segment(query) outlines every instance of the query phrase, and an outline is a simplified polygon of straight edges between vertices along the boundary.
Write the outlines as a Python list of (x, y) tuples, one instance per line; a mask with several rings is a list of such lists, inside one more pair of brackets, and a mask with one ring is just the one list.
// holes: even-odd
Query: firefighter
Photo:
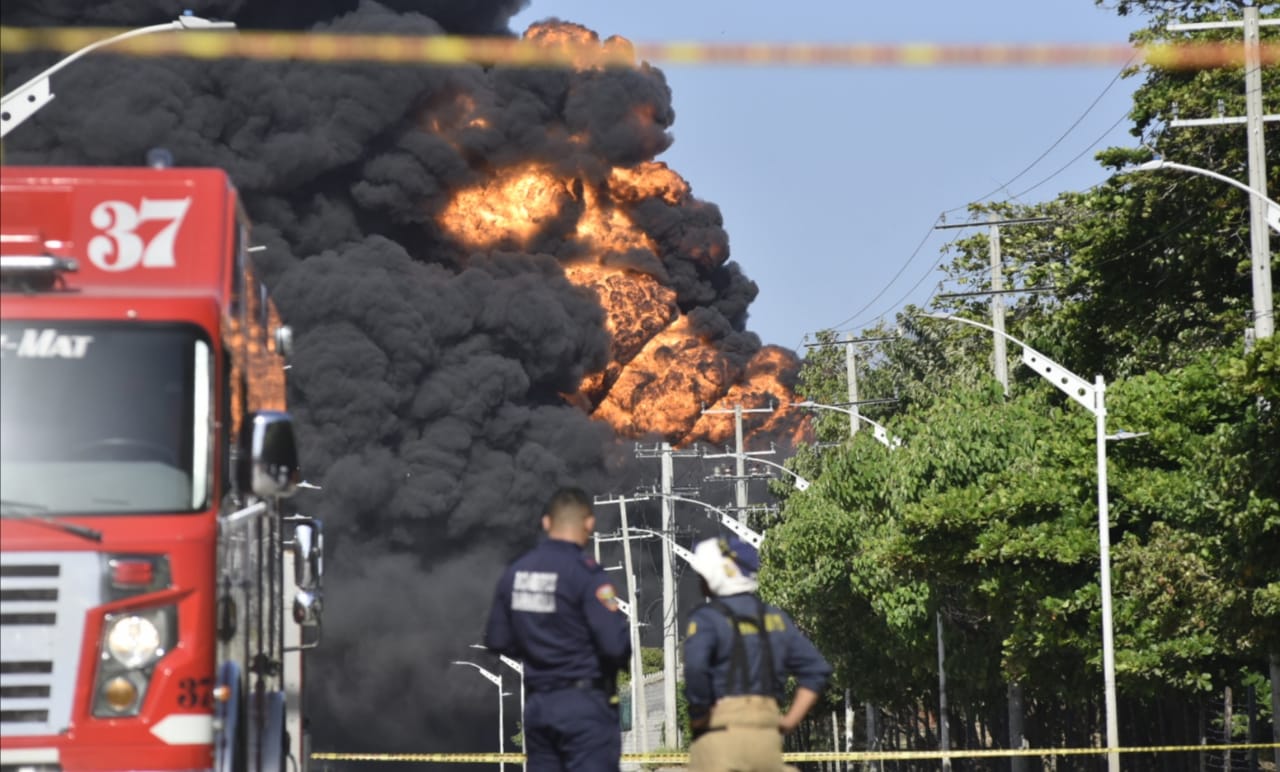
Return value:
[(523, 661), (526, 699), (523, 729), (528, 771), (573, 770), (577, 772), (618, 771), (621, 745), (616, 683), (618, 670), (626, 665), (631, 653), (628, 623), (619, 609), (616, 593), (601, 567), (583, 551), (595, 528), (590, 499), (578, 488), (564, 488), (552, 495), (541, 521), (548, 538), (508, 567), (498, 584), (484, 637), (487, 648)]
[[(726, 539), (707, 539), (695, 545), (693, 566), (702, 579), (702, 588), (709, 601), (692, 612), (684, 641), (685, 688), (693, 738), (689, 768), (691, 772), (776, 772), (791, 769), (782, 762), (782, 735), (793, 731), (818, 700), (832, 669), (785, 612), (760, 600), (757, 594), (758, 550), (734, 536)], [(789, 710), (782, 716), (779, 709), (788, 676), (794, 676), (798, 686)]]

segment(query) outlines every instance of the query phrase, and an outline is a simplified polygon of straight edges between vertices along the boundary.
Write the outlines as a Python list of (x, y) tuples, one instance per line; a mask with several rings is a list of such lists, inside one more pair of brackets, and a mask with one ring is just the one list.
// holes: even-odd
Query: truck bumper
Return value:
[(213, 766), (212, 749), (208, 746), (169, 747), (152, 745), (71, 746), (54, 742), (60, 738), (20, 738), (7, 738), (4, 747), (0, 748), (0, 772), (174, 772), (190, 770), (211, 771)]

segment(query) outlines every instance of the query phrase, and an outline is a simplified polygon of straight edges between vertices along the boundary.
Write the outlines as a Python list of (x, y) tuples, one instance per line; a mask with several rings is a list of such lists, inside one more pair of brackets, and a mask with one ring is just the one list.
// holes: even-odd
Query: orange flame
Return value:
[(740, 404), (746, 409), (773, 408), (775, 410), (751, 422), (752, 430), (770, 437), (789, 438), (792, 444), (810, 440), (810, 422), (795, 411), (786, 409), (793, 396), (793, 391), (785, 382), (786, 375), (798, 371), (799, 363), (793, 352), (776, 346), (765, 346), (756, 353), (748, 364), (742, 380), (734, 384), (712, 408), (715, 412), (702, 415), (690, 431), (690, 436), (715, 444), (724, 444), (733, 440), (735, 432), (733, 410), (735, 405)]
[(608, 184), (610, 193), (616, 200), (634, 203), (646, 198), (660, 197), (670, 205), (678, 205), (690, 195), (690, 186), (679, 174), (672, 170), (663, 162), (644, 162), (633, 167), (617, 167), (612, 170)]
[(575, 284), (593, 290), (606, 312), (606, 326), (612, 337), (612, 354), (615, 365), (624, 366), (635, 357), (650, 339), (668, 327), (678, 314), (675, 291), (661, 284), (653, 277), (622, 269), (589, 264), (578, 264), (565, 267), (566, 277)]
[(716, 401), (729, 387), (735, 374), (723, 354), (693, 333), (686, 317), (680, 317), (675, 323), (653, 337), (623, 370), (592, 415), (609, 423), (623, 436), (639, 436), (654, 432), (668, 438), (683, 439), (697, 420), (703, 405)]
[(471, 248), (489, 248), (510, 241), (522, 246), (528, 245), (547, 223), (555, 219), (574, 197), (569, 185), (540, 164), (528, 164), (500, 172), (487, 182), (460, 190), (441, 215), (441, 225), (453, 238)]
[[(612, 167), (606, 176), (558, 173), (545, 163), (529, 162), (493, 171), (481, 182), (457, 192), (438, 218), (441, 226), (453, 239), (472, 249), (500, 248), (507, 243), (527, 248), (542, 235), (570, 245), (571, 262), (563, 268), (570, 282), (593, 291), (606, 313), (606, 327), (612, 339), (610, 365), (585, 377), (577, 394), (564, 395), (625, 436), (659, 435), (681, 445), (700, 440), (720, 444), (734, 437), (733, 416), (703, 415), (704, 408), (783, 406), (793, 398), (788, 382), (799, 366), (793, 354), (777, 347), (764, 347), (744, 366), (697, 333), (678, 307), (676, 290), (663, 283), (667, 277), (658, 246), (633, 220), (634, 206), (658, 200), (669, 206), (702, 207), (704, 203), (692, 198), (690, 185), (664, 162), (648, 161), (625, 167)], [(590, 48), (598, 43), (604, 52), (631, 45), (619, 37), (601, 43), (594, 32), (577, 24), (546, 22), (530, 26), (524, 38), (548, 46), (572, 47), (580, 70), (596, 66)], [(464, 130), (488, 125), (471, 97), (461, 96), (430, 108), (432, 128), (449, 138)], [(781, 409), (762, 418), (753, 413), (749, 431), (800, 439), (808, 427), (795, 412)], [(682, 244), (682, 256), (714, 269), (728, 257), (721, 243)], [(653, 123), (654, 109), (641, 103), (626, 119)], [(565, 137), (578, 147), (589, 147), (589, 135), (578, 133)]]
[(577, 225), (576, 236), (594, 253), (601, 256), (611, 253), (624, 253), (633, 249), (641, 249), (656, 253), (656, 248), (646, 234), (639, 230), (623, 211), (613, 206), (606, 207), (601, 204), (600, 197), (592, 187), (585, 187), (583, 197), (584, 211)]
[[(557, 21), (546, 21), (532, 24), (524, 33), (523, 38), (547, 48), (557, 48), (569, 53), (569, 59), (577, 70), (597, 69), (608, 60), (635, 62), (634, 48), (630, 41), (620, 36), (612, 36), (601, 43), (597, 33), (579, 24)], [(599, 43), (599, 50), (593, 47)]]

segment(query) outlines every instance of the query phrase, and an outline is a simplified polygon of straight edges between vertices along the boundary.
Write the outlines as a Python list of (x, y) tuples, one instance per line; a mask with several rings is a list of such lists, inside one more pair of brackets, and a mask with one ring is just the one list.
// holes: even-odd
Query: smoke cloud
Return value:
[[(603, 398), (579, 393), (585, 377), (621, 367), (599, 294), (566, 278), (566, 267), (589, 259), (574, 231), (593, 192), (607, 189), (612, 168), (647, 163), (669, 146), (675, 117), (665, 77), (655, 68), (580, 71), (132, 58), (100, 55), (57, 76), (57, 100), (8, 138), (8, 163), (139, 165), (151, 147), (167, 147), (182, 166), (221, 166), (239, 187), (264, 250), (255, 257), (297, 342), (289, 384), (307, 475), (324, 489), (299, 495), (301, 509), (324, 518), (328, 529), (325, 644), (308, 661), (308, 706), (318, 748), (348, 750), (474, 750), (490, 748), (492, 685), (447, 664), (479, 638), (494, 582), (504, 563), (534, 543), (540, 506), (558, 484), (576, 484), (596, 492), (623, 491), (656, 471), (639, 467), (615, 427), (586, 413)], [(637, 195), (620, 207), (648, 244), (594, 256), (599, 265), (644, 276), (661, 319), (621, 346), (628, 360), (677, 313), (714, 353), (706, 366), (722, 372), (713, 400), (753, 373), (764, 372), (781, 385), (769, 393), (740, 386), (738, 394), (766, 399), (794, 385), (794, 356), (775, 350), (776, 364), (761, 363), (762, 343), (744, 327), (757, 287), (732, 263), (719, 209), (695, 198)], [(184, 9), (251, 28), (410, 34), (504, 34), (523, 0), (280, 1), (22, 0), (6, 4), (5, 24), (139, 26), (171, 18)], [(478, 248), (454, 237), (439, 222), (458, 191), (482, 185), (500, 170), (532, 162), (573, 183), (558, 192), (563, 204), (524, 242), (507, 238)], [(56, 57), (34, 54), (4, 58), (6, 86), (18, 85)], [(634, 375), (636, 389), (655, 379)], [(629, 424), (633, 435), (656, 430)]]

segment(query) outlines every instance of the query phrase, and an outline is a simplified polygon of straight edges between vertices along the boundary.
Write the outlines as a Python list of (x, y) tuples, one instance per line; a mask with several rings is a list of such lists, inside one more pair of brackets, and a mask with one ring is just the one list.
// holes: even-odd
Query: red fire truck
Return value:
[(300, 719), (302, 651), (319, 639), (322, 524), (294, 513), (288, 500), (300, 481), (293, 427), (283, 405), (289, 331), (279, 321), (250, 260), (250, 229), (226, 174), (212, 169), (2, 167), (0, 171), (0, 739), (0, 768), (7, 770), (275, 770), (307, 768), (306, 731)]

